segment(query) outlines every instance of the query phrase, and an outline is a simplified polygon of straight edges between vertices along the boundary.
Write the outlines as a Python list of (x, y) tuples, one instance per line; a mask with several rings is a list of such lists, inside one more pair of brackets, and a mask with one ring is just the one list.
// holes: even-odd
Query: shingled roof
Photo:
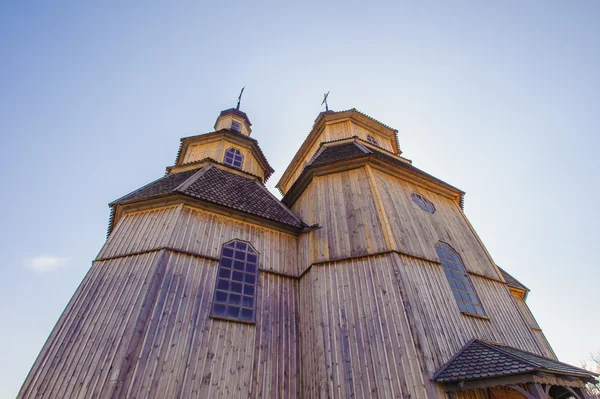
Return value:
[(237, 174), (212, 165), (207, 165), (202, 168), (168, 175), (145, 186), (111, 203), (110, 207), (116, 205), (163, 195), (177, 193), (236, 210), (298, 228), (302, 228), (306, 225), (283, 204), (268, 191), (266, 187), (254, 179)]
[(515, 278), (503, 269), (500, 266), (496, 265), (502, 274), (505, 280), (508, 285), (525, 291), (530, 291), (528, 288)]
[(488, 378), (535, 372), (546, 372), (584, 377), (594, 376), (592, 372), (515, 348), (485, 341), (475, 339), (470, 341), (455, 355), (433, 375), (432, 379), (437, 382), (445, 383), (477, 379)]

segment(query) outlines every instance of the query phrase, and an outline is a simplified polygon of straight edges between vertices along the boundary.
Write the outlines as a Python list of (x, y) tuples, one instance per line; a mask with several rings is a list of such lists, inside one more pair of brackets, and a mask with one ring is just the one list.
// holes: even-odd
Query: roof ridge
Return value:
[(297, 216), (284, 204), (271, 193), (266, 187), (266, 186), (255, 180), (253, 181), (258, 185), (279, 205), (289, 214), (303, 226), (309, 226)]
[(199, 179), (198, 178), (208, 171), (210, 169), (214, 166), (209, 164), (200, 168), (199, 169), (198, 171), (191, 176), (178, 186), (171, 191), (174, 192), (178, 192), (185, 193), (185, 190), (195, 182)]
[[(570, 364), (562, 362), (558, 360), (552, 359), (539, 354), (534, 353), (529, 351), (514, 347), (497, 343), (499, 344), (492, 344), (490, 345), (496, 346), (505, 347), (516, 350), (523, 353), (547, 360), (566, 366), (580, 370), (584, 372), (593, 374), (594, 373), (590, 371), (580, 367), (574, 366)], [(540, 365), (541, 368), (547, 368), (543, 365)], [(519, 359), (523, 359), (521, 358), (519, 357)]]

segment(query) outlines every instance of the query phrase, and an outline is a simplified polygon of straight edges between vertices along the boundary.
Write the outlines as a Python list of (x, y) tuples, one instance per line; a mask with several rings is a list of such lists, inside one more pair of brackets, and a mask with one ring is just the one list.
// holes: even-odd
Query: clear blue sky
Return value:
[(0, 397), (14, 397), (45, 340), (105, 240), (109, 202), (162, 175), (175, 158), (180, 137), (211, 131), (219, 111), (234, 105), (240, 86), (247, 85), (243, 105), (253, 123), (254, 133), (276, 172), (267, 185), (272, 189), (309, 130), (320, 109), (322, 93), (331, 89), (330, 106), (338, 110), (354, 107), (398, 129), (401, 148), (414, 165), (466, 191), (466, 213), (496, 261), (530, 288), (529, 304), (560, 359), (574, 364), (600, 349), (600, 275), (598, 266), (600, 106), (600, 2), (557, 2), (444, 2), (427, 4), (340, 2), (336, 4), (297, 2), (291, 5), (261, 3), (203, 2), (152, 4), (145, 2), (69, 2), (3, 2), (0, 6), (0, 180), (2, 209), (0, 295)]

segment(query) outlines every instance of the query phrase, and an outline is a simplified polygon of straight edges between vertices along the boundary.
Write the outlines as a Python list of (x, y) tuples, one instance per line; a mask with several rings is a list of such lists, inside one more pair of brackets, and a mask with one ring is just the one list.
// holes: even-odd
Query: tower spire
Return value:
[(327, 99), (328, 99), (328, 96), (330, 92), (329, 90), (328, 92), (324, 94), (324, 97), (321, 105), (323, 105), (324, 104), (326, 108), (326, 112), (328, 112), (329, 111)]
[(240, 105), (242, 96), (245, 88), (245, 85), (241, 90), (239, 96), (238, 95), (238, 100), (236, 108), (238, 110), (240, 109)]

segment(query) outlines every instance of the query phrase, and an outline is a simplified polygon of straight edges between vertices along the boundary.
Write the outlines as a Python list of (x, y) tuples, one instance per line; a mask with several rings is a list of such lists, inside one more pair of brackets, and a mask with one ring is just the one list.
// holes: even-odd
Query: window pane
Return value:
[(215, 300), (219, 302), (227, 302), (227, 292), (221, 291), (216, 291)]
[(222, 252), (222, 256), (232, 258), (233, 256), (233, 250), (228, 248), (224, 248)]
[(447, 244), (439, 242), (436, 246), (436, 250), (445, 275), (452, 290), (459, 308), (461, 312), (467, 312), (483, 316), (485, 313), (477, 296), (474, 289), (469, 275), (466, 270), (459, 254), (457, 253)]
[(254, 303), (254, 298), (252, 297), (247, 296), (243, 296), (242, 302), (242, 306), (250, 308), (253, 307)]
[(237, 293), (241, 293), (242, 291), (242, 285), (243, 284), (239, 283), (232, 282), (231, 285), (231, 291)]
[(239, 314), (240, 308), (236, 306), (228, 306), (227, 309), (227, 316), (230, 317), (234, 318), (238, 318)]
[(236, 240), (223, 245), (221, 253), (221, 258), (218, 266), (214, 300), (212, 308), (212, 315), (247, 321), (252, 321), (254, 317), (255, 296), (256, 292), (255, 287), (258, 270), (257, 266), (258, 260), (256, 252), (248, 243)]
[(253, 313), (251, 309), (243, 309), (241, 310), (240, 319), (250, 321), (252, 320), (252, 313)]
[(237, 281), (243, 281), (243, 274), (244, 273), (235, 271), (236, 272), (233, 272), (232, 280)]
[(231, 305), (239, 305), (241, 302), (241, 296), (236, 294), (231, 293), (229, 296), (229, 298), (228, 303)]
[(225, 315), (226, 307), (225, 305), (217, 304), (216, 303), (213, 307), (213, 314), (223, 316), (221, 315)]
[(243, 261), (235, 261), (234, 264), (234, 269), (240, 271), (244, 271), (245, 267), (245, 262)]

